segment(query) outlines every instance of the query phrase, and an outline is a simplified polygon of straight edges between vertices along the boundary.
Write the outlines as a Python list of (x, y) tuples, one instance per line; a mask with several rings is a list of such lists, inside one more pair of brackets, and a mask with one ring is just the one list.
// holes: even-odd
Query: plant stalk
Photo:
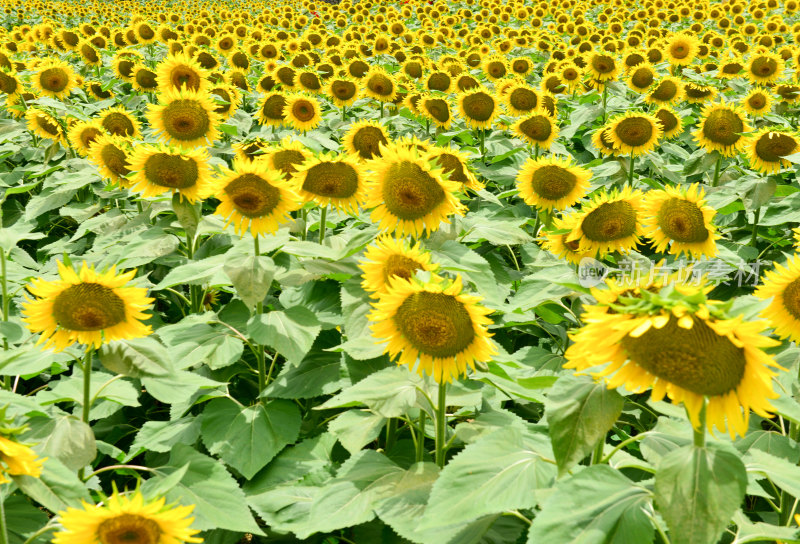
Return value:
[(759, 207), (754, 213), (754, 220), (752, 229), (752, 233), (750, 242), (750, 246), (756, 248), (757, 239), (758, 235), (758, 225), (760, 218), (760, 213), (761, 209)]
[(328, 207), (327, 205), (322, 208), (320, 221), (319, 228), (319, 243), (322, 244), (324, 240), (326, 232), (326, 224)]
[(632, 188), (633, 188), (634, 166), (634, 155), (635, 154), (631, 153), (629, 162), (628, 181), (628, 186)]
[(436, 418), (435, 449), (436, 447), (435, 458), (436, 464), (443, 469), (445, 462), (445, 446), (446, 416), (446, 381), (439, 384), (437, 409), (436, 414)]
[(416, 462), (420, 462), (423, 460), (424, 452), (424, 445), (426, 422), (426, 418), (427, 414), (424, 410), (420, 410), (419, 421), (418, 423), (419, 427), (419, 432), (416, 447), (416, 454), (415, 458)]
[(699, 415), (699, 429), (693, 429), (693, 442), (695, 447), (700, 448), (704, 448), (706, 444), (706, 401), (704, 397)]
[[(258, 386), (260, 402), (266, 404), (266, 399), (261, 396), (266, 388), (267, 382), (267, 377), (264, 346), (256, 343), (254, 345), (254, 350), (256, 355), (258, 372)], [(254, 253), (257, 258), (260, 254), (259, 240), (258, 236), (254, 236)], [(257, 301), (256, 306), (256, 315), (261, 315), (263, 312), (263, 301)]]
[(716, 161), (714, 173), (712, 181), (712, 187), (717, 187), (719, 179), (722, 156), (723, 155), (719, 154)]

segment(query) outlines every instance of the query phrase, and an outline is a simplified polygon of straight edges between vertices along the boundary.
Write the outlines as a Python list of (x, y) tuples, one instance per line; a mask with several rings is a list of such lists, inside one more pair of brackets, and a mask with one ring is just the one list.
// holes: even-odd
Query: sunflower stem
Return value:
[(534, 157), (536, 160), (539, 156), (539, 144), (537, 143), (534, 148)]
[(602, 101), (603, 111), (603, 124), (605, 124), (607, 119), (607, 99), (608, 89), (607, 85), (603, 85)]
[(302, 239), (304, 242), (307, 238), (307, 228), (306, 224), (307, 220), (307, 211), (304, 207), (301, 211), (302, 220), (303, 224), (302, 231)]
[(693, 429), (693, 438), (694, 446), (698, 448), (704, 448), (706, 443), (706, 400), (703, 398), (700, 411), (698, 415), (699, 423), (698, 428)]
[[(83, 374), (83, 397), (81, 419), (88, 427), (89, 423), (90, 410), (92, 402), (91, 391), (91, 378), (92, 358), (94, 351), (94, 347), (90, 346), (87, 349), (84, 359), (82, 368)], [(82, 467), (79, 471), (78, 475), (81, 480), (84, 480), (85, 471), (85, 467)]]
[(480, 146), (481, 158), (481, 162), (485, 164), (485, 155), (486, 151), (485, 144), (485, 129), (478, 129), (480, 134)]
[(319, 228), (319, 243), (322, 244), (325, 238), (326, 230), (326, 224), (328, 207), (327, 205), (322, 208), (320, 221)]
[(603, 452), (605, 444), (605, 437), (599, 441), (594, 450), (592, 456), (591, 465), (602, 463), (604, 459), (603, 456)]
[(341, 109), (342, 111), (342, 121), (345, 121), (346, 119), (346, 107), (344, 106), (343, 105)]
[(628, 181), (628, 186), (632, 188), (633, 188), (634, 163), (634, 155), (635, 154), (631, 153), (629, 162)]
[(719, 154), (716, 161), (714, 173), (711, 187), (716, 187), (718, 183), (719, 179), (720, 169), (721, 164), (722, 156), (723, 155)]
[[(4, 323), (8, 321), (9, 317), (9, 299), (7, 287), (7, 269), (5, 252), (4, 248), (0, 248), (0, 287), (2, 295), (2, 320)], [(4, 335), (3, 342), (3, 347), (4, 351), (8, 349), (8, 340)]]
[(8, 539), (7, 526), (4, 505), (5, 499), (5, 495), (0, 498), (0, 544), (8, 544), (9, 540)]
[(397, 418), (389, 418), (386, 428), (386, 438), (384, 451), (388, 451), (393, 448), (396, 442), (397, 428)]
[[(190, 313), (199, 313), (201, 301), (199, 289), (199, 286), (193, 285), (189, 285), (190, 299)], [(190, 261), (194, 259), (194, 241), (191, 232), (186, 232), (187, 248), (187, 256)]]
[(383, 118), (384, 116), (384, 105), (383, 101), (379, 101), (380, 105), (380, 118)]
[(436, 446), (435, 458), (436, 464), (443, 469), (445, 462), (445, 446), (446, 416), (446, 382), (439, 383), (438, 396), (438, 401), (436, 413), (436, 419), (435, 448)]
[(418, 422), (419, 430), (418, 437), (416, 445), (416, 454), (415, 458), (416, 462), (422, 462), (424, 454), (424, 442), (425, 436), (426, 418), (427, 414), (424, 410), (420, 410), (420, 413)]
[(749, 245), (756, 248), (758, 233), (758, 225), (760, 218), (760, 207), (754, 211), (754, 220), (752, 228), (752, 233), (750, 243)]

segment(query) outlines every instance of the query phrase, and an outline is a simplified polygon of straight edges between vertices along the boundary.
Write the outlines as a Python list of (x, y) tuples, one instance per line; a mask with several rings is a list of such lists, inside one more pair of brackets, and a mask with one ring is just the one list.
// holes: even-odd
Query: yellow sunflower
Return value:
[(120, 544), (124, 542), (155, 544), (201, 543), (204, 539), (194, 536), (200, 531), (190, 528), (195, 518), (189, 517), (195, 506), (167, 506), (164, 497), (147, 503), (139, 490), (129, 496), (118, 493), (116, 489), (103, 506), (84, 503), (81, 509), (70, 507), (58, 513), (58, 521), (62, 529), (53, 535), (53, 544)]
[(649, 114), (630, 111), (611, 118), (608, 122), (608, 129), (606, 134), (613, 143), (614, 147), (624, 154), (639, 155), (646, 154), (653, 150), (662, 133), (661, 125), (655, 116)]
[(220, 116), (215, 111), (215, 105), (207, 93), (199, 93), (183, 88), (179, 91), (167, 90), (160, 94), (159, 105), (149, 104), (147, 117), (151, 127), (158, 133), (161, 140), (186, 148), (206, 145), (216, 140), (219, 134), (217, 127), (220, 121)]
[(68, 130), (68, 140), (75, 151), (80, 155), (85, 157), (89, 155), (91, 145), (99, 136), (103, 134), (103, 129), (98, 119), (90, 121), (80, 121), (73, 124)]
[(444, 98), (427, 95), (423, 95), (417, 104), (420, 112), (425, 118), (433, 121), (434, 125), (445, 130), (449, 128), (452, 121), (452, 117), (448, 100)]
[(156, 80), (160, 90), (171, 90), (178, 91), (184, 88), (193, 91), (202, 93), (207, 89), (208, 81), (208, 71), (202, 67), (198, 61), (185, 53), (168, 54), (156, 67)]
[(762, 333), (766, 327), (763, 321), (743, 321), (741, 316), (732, 317), (726, 314), (723, 303), (706, 299), (706, 293), (711, 289), (704, 285), (682, 285), (660, 279), (653, 285), (642, 285), (610, 292), (593, 289), (598, 304), (584, 306), (583, 326), (571, 336), (573, 343), (567, 350), (565, 367), (604, 378), (609, 388), (623, 386), (636, 393), (651, 387), (651, 400), (660, 402), (666, 395), (675, 403), (684, 403), (694, 429), (702, 428), (700, 415), (705, 403), (708, 424), (722, 431), (727, 428), (732, 437), (746, 434), (751, 409), (763, 418), (770, 418), (771, 400), (778, 397), (772, 388), (773, 369), (783, 369), (763, 350), (779, 343)]
[(127, 167), (128, 154), (130, 153), (130, 145), (127, 139), (117, 136), (113, 136), (101, 134), (90, 144), (88, 157), (90, 161), (96, 165), (102, 178), (126, 187), (130, 185), (126, 177), (131, 172)]
[(785, 61), (778, 54), (766, 51), (752, 55), (749, 59), (745, 68), (747, 77), (753, 84), (764, 85), (775, 82), (782, 77), (785, 67)]
[(350, 78), (342, 77), (331, 78), (327, 85), (327, 95), (337, 107), (341, 108), (349, 106), (359, 98), (359, 88), (357, 83)]
[(307, 201), (312, 201), (321, 206), (331, 205), (339, 209), (355, 214), (365, 195), (365, 184), (364, 175), (361, 165), (352, 157), (330, 153), (311, 158), (298, 167), (296, 172), (293, 176), (293, 181), (299, 194)]
[(668, 106), (661, 106), (652, 114), (657, 120), (663, 132), (661, 137), (664, 139), (671, 139), (683, 134), (683, 120), (674, 109)]
[(742, 133), (750, 132), (752, 128), (747, 122), (745, 114), (735, 105), (717, 104), (710, 104), (702, 109), (697, 129), (692, 133), (699, 146), (708, 151), (719, 151), (723, 156), (730, 157), (735, 155), (742, 150), (748, 139)]
[(502, 56), (497, 55), (487, 58), (483, 65), (483, 70), (490, 81), (497, 81), (505, 77), (510, 71), (506, 58)]
[(300, 141), (293, 140), (288, 135), (280, 141), (277, 146), (272, 146), (266, 149), (264, 153), (261, 157), (270, 168), (281, 172), (286, 180), (290, 179), (296, 173), (298, 168), (313, 157), (311, 151), (304, 146)]
[(411, 146), (397, 145), (390, 147), (382, 147), (380, 158), (373, 159), (367, 163), (369, 173), (365, 208), (375, 208), (371, 213), (372, 222), (378, 222), (381, 230), (392, 231), (404, 236), (421, 236), (426, 230), (432, 232), (438, 229), (441, 222), (449, 223), (449, 216), (455, 213), (463, 214), (465, 209), (458, 201), (454, 193), (459, 189), (458, 183), (448, 180), (443, 169), (432, 165), (427, 152), (420, 152)]
[(606, 156), (614, 156), (618, 154), (618, 149), (614, 147), (614, 143), (609, 134), (609, 126), (602, 126), (593, 133), (591, 140), (596, 150)]
[(206, 194), (210, 190), (211, 176), (208, 152), (203, 148), (184, 149), (176, 148), (163, 144), (143, 144), (135, 147), (128, 157), (128, 169), (133, 173), (127, 178), (132, 190), (140, 193), (145, 197), (157, 196), (166, 192), (178, 193), (192, 203), (202, 194)]
[(445, 179), (459, 183), (463, 187), (469, 188), (475, 191), (483, 190), (486, 187), (479, 181), (469, 166), (469, 158), (467, 154), (455, 148), (449, 148), (433, 147), (429, 152), (430, 159), (439, 165), (443, 169)]
[(517, 186), (520, 195), (528, 206), (535, 206), (543, 210), (562, 210), (574, 204), (584, 197), (588, 191), (591, 172), (575, 164), (573, 160), (567, 158), (549, 157), (528, 158), (523, 165), (516, 178)]
[(106, 109), (100, 112), (99, 117), (100, 122), (104, 130), (109, 134), (113, 136), (119, 136), (131, 139), (141, 138), (140, 123), (136, 118), (122, 106), (118, 106), (112, 108)]
[(641, 218), (643, 199), (643, 192), (627, 187), (621, 191), (613, 190), (609, 192), (603, 191), (594, 197), (591, 202), (583, 206), (577, 219), (576, 224), (567, 241), (580, 240), (580, 251), (585, 251), (591, 256), (602, 256), (611, 251), (627, 252), (638, 244), (640, 236), (644, 234)]
[(133, 88), (141, 92), (155, 92), (158, 88), (158, 84), (156, 78), (157, 74), (144, 64), (139, 63), (134, 67), (133, 72), (132, 84)]
[(498, 113), (498, 106), (495, 98), (487, 91), (481, 88), (477, 88), (461, 93), (458, 98), (458, 103), (459, 111), (468, 126), (479, 129), (484, 129), (490, 127), (495, 117)]
[(793, 164), (784, 157), (798, 152), (800, 145), (797, 132), (779, 129), (774, 131), (771, 127), (763, 127), (747, 138), (745, 145), (745, 151), (752, 169), (767, 174), (777, 173), (783, 168), (790, 168)]
[(631, 69), (627, 79), (627, 84), (630, 89), (638, 93), (643, 93), (649, 90), (655, 81), (658, 75), (653, 65), (648, 62), (642, 62)]
[(393, 238), (388, 235), (378, 237), (374, 244), (367, 247), (359, 266), (363, 273), (362, 287), (371, 297), (378, 298), (388, 290), (390, 278), (399, 277), (408, 280), (412, 278), (417, 270), (434, 271), (438, 268), (438, 264), (432, 264), (430, 253), (424, 250), (419, 242), (410, 246), (406, 241)]
[(678, 78), (671, 76), (667, 76), (655, 82), (651, 87), (645, 97), (645, 102), (661, 105), (670, 105), (678, 103), (683, 98), (684, 92), (684, 86), (682, 81)]
[(26, 475), (37, 478), (41, 476), (42, 466), (47, 458), (37, 458), (37, 454), (29, 447), (13, 439), (14, 433), (6, 436), (0, 435), (0, 484), (4, 484), (12, 482), (8, 476)]
[(580, 249), (580, 240), (570, 238), (579, 218), (577, 214), (569, 214), (553, 220), (552, 228), (544, 233), (545, 237), (542, 242), (542, 245), (545, 250), (573, 264), (580, 264), (581, 259), (592, 256), (586, 251)]
[(76, 75), (71, 65), (57, 59), (48, 59), (36, 67), (36, 72), (31, 78), (31, 82), (34, 88), (41, 94), (52, 98), (59, 99), (66, 97), (76, 85)]
[(250, 160), (250, 161), (264, 158), (271, 144), (265, 139), (258, 137), (253, 137), (240, 142), (233, 143), (231, 147), (235, 153), (235, 157), (241, 160)]
[(606, 52), (593, 52), (589, 57), (585, 68), (593, 80), (603, 83), (607, 82), (616, 78), (620, 71), (621, 65), (614, 57)]
[(274, 91), (265, 94), (259, 103), (259, 111), (258, 122), (263, 125), (270, 126), (279, 126), (285, 123), (285, 111), (287, 103), (287, 99), (285, 93)]
[(50, 114), (41, 109), (33, 107), (29, 107), (25, 112), (25, 117), (27, 121), (27, 126), (33, 133), (42, 138), (49, 139), (58, 142), (63, 142), (64, 138), (63, 129), (59, 121)]
[(392, 102), (397, 97), (397, 85), (394, 79), (391, 75), (381, 68), (373, 67), (361, 80), (361, 90), (364, 95), (384, 103)]
[(302, 207), (302, 201), (290, 181), (284, 179), (279, 171), (268, 168), (264, 161), (246, 161), (235, 159), (233, 165), (233, 171), (226, 169), (214, 185), (214, 194), (221, 201), (214, 213), (225, 218), (228, 224), (233, 224), (237, 233), (242, 235), (249, 229), (254, 238), (260, 234), (276, 232), (281, 224), (290, 221), (289, 213)]
[(699, 48), (699, 42), (697, 38), (688, 34), (676, 33), (667, 39), (665, 46), (665, 55), (669, 63), (674, 66), (686, 66), (690, 64), (697, 55)]
[(32, 333), (42, 333), (37, 344), (45, 343), (45, 347), (52, 347), (59, 352), (75, 343), (99, 348), (103, 343), (116, 340), (137, 338), (149, 335), (152, 329), (141, 322), (150, 316), (144, 312), (150, 308), (154, 299), (148, 298), (146, 289), (127, 285), (135, 276), (135, 270), (115, 275), (114, 267), (104, 273), (98, 273), (84, 262), (79, 272), (58, 261), (60, 280), (47, 281), (41, 278), (34, 279), (26, 288), (36, 299), (27, 298), (23, 306), (24, 321)]
[(765, 88), (759, 87), (753, 87), (742, 100), (742, 106), (745, 111), (754, 116), (761, 116), (771, 111), (773, 103), (773, 97)]
[(546, 110), (538, 108), (529, 116), (518, 119), (511, 128), (513, 133), (520, 137), (531, 145), (538, 145), (540, 149), (549, 150), (559, 131), (556, 121)]
[(775, 332), (781, 339), (789, 338), (795, 342), (800, 342), (800, 254), (796, 253), (790, 257), (785, 265), (775, 263), (775, 269), (765, 272), (763, 282), (753, 294), (762, 299), (772, 299), (768, 307), (763, 310), (760, 315), (769, 321)]
[(539, 107), (540, 100), (538, 91), (523, 83), (515, 83), (503, 96), (504, 101), (509, 114), (515, 116), (529, 115)]
[(368, 160), (376, 157), (380, 157), (381, 149), (381, 145), (387, 145), (389, 141), (389, 135), (384, 126), (376, 121), (368, 120), (363, 120), (351, 124), (347, 131), (342, 138), (342, 144), (345, 150), (350, 154), (357, 155), (363, 160)]
[(285, 106), (283, 112), (286, 123), (296, 130), (304, 132), (308, 130), (312, 130), (318, 126), (322, 119), (321, 114), (321, 108), (317, 99), (313, 96), (301, 94), (296, 94), (287, 97)]
[(439, 383), (449, 382), (467, 373), (467, 367), (475, 369), (475, 362), (487, 362), (497, 352), (489, 337), (488, 326), (492, 321), (487, 316), (492, 312), (480, 305), (481, 297), (463, 294), (461, 275), (451, 282), (434, 275), (429, 282), (423, 283), (413, 277), (409, 280), (399, 277), (392, 278), (386, 291), (374, 305), (374, 310), (369, 316), (374, 337), (389, 343), (384, 350), (400, 364), (416, 370), (420, 375), (427, 374)]
[(696, 183), (688, 187), (668, 186), (663, 190), (652, 190), (646, 193), (642, 213), (642, 221), (644, 225), (644, 234), (649, 238), (654, 249), (663, 253), (669, 245), (669, 253), (678, 256), (683, 253), (696, 257), (704, 256), (715, 257), (717, 253), (716, 240), (720, 238), (712, 222), (717, 210), (705, 204), (703, 191)]

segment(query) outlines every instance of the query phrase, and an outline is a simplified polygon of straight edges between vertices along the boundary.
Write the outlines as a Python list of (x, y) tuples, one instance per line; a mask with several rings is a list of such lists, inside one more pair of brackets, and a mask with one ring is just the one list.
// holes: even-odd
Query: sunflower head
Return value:
[(287, 100), (285, 93), (274, 91), (265, 94), (260, 102), (259, 109), (259, 115), (258, 120), (262, 125), (273, 126), (277, 126), (282, 125), (285, 121), (285, 111)]
[(381, 147), (387, 145), (389, 141), (389, 136), (384, 126), (376, 121), (364, 120), (352, 124), (348, 129), (343, 138), (342, 142), (345, 149), (349, 154), (357, 155), (363, 160), (368, 160), (373, 158), (380, 157)]
[(128, 156), (130, 152), (130, 144), (128, 140), (119, 136), (112, 136), (105, 134), (101, 134), (95, 138), (89, 147), (89, 160), (97, 166), (102, 177), (114, 183), (118, 183), (123, 186), (130, 186), (126, 178), (130, 171), (127, 165)]
[(742, 105), (743, 109), (753, 116), (760, 116), (771, 111), (773, 103), (773, 99), (771, 95), (766, 89), (759, 87), (755, 87), (750, 90), (743, 100)]
[(84, 121), (78, 122), (71, 126), (68, 131), (68, 137), (69, 141), (78, 154), (85, 157), (89, 153), (91, 144), (103, 133), (103, 127), (97, 119), (92, 121)]
[(282, 173), (285, 179), (290, 179), (297, 171), (298, 167), (311, 158), (312, 154), (303, 144), (298, 141), (293, 140), (288, 136), (281, 140), (278, 146), (267, 149), (263, 157), (269, 167)]
[(418, 270), (433, 271), (439, 266), (431, 263), (430, 253), (422, 249), (421, 244), (410, 245), (405, 241), (396, 239), (390, 236), (380, 236), (373, 245), (368, 246), (364, 254), (364, 260), (360, 262), (359, 266), (363, 272), (362, 286), (372, 297), (377, 298), (388, 290), (391, 279), (397, 277), (410, 280)]
[(588, 256), (603, 256), (610, 251), (626, 252), (636, 246), (643, 231), (641, 219), (643, 192), (626, 187), (623, 191), (600, 192), (589, 204), (583, 206), (577, 220), (577, 224), (567, 241), (580, 240), (580, 250), (588, 253)]
[(64, 136), (62, 127), (58, 120), (50, 114), (41, 109), (33, 107), (29, 107), (25, 112), (28, 128), (35, 134), (40, 137), (52, 140), (56, 142), (62, 142)]
[(782, 77), (785, 67), (785, 63), (780, 55), (765, 51), (752, 55), (747, 63), (746, 70), (747, 77), (752, 83), (764, 85), (776, 81)]
[(183, 88), (177, 91), (169, 90), (162, 92), (159, 105), (151, 104), (147, 116), (151, 126), (158, 132), (161, 140), (186, 148), (191, 148), (213, 142), (219, 135), (217, 127), (221, 119), (219, 115), (214, 111), (216, 107), (213, 101), (207, 93), (199, 93)]
[(339, 77), (332, 78), (328, 84), (328, 95), (337, 107), (345, 107), (350, 105), (358, 99), (358, 94), (359, 88), (355, 81), (348, 78)]
[(588, 191), (591, 172), (577, 165), (570, 159), (551, 157), (542, 157), (535, 159), (531, 158), (527, 159), (517, 177), (517, 188), (522, 198), (528, 205), (537, 207), (544, 210), (562, 210), (580, 200)]
[(183, 52), (169, 55), (157, 65), (156, 69), (158, 86), (162, 90), (173, 90), (178, 91), (184, 88), (190, 91), (201, 92), (205, 91), (208, 83), (208, 72), (198, 61), (187, 54)]
[(504, 100), (509, 113), (516, 116), (527, 115), (534, 111), (538, 106), (540, 101), (538, 92), (529, 86), (524, 84), (514, 84), (504, 95)]
[(321, 113), (321, 107), (317, 99), (313, 96), (302, 94), (297, 94), (287, 97), (285, 106), (283, 110), (284, 116), (284, 120), (293, 128), (298, 131), (304, 131), (311, 130), (317, 127), (322, 120)]
[(544, 238), (542, 242), (543, 248), (558, 257), (564, 259), (568, 262), (574, 264), (579, 264), (582, 259), (591, 255), (580, 248), (580, 240), (571, 238), (571, 235), (577, 224), (578, 216), (575, 214), (568, 214), (554, 220), (551, 229), (544, 232)]
[[(765, 272), (762, 285), (757, 288), (754, 295), (763, 299), (772, 299), (770, 305), (761, 312), (761, 316), (769, 320), (777, 335), (782, 339), (788, 338), (795, 342), (800, 341), (800, 256), (796, 253), (784, 264), (775, 263), (775, 268)], [(800, 239), (800, 229), (795, 229), (795, 240)]]
[(135, 147), (128, 157), (128, 169), (134, 173), (129, 178), (132, 190), (140, 192), (146, 197), (156, 196), (168, 191), (179, 194), (193, 204), (200, 194), (206, 194), (210, 189), (211, 174), (208, 162), (209, 158), (206, 150), (200, 147), (189, 150), (175, 148), (162, 144), (144, 144)]
[(669, 245), (669, 253), (679, 255), (685, 253), (694, 257), (706, 256), (713, 257), (717, 254), (715, 240), (719, 238), (711, 221), (717, 212), (703, 201), (704, 194), (696, 183), (687, 188), (668, 186), (663, 190), (651, 190), (646, 194), (643, 212), (644, 233), (651, 241), (653, 247), (656, 251), (665, 252)]
[(614, 147), (614, 142), (609, 133), (609, 127), (606, 125), (597, 129), (593, 134), (591, 139), (594, 146), (600, 154), (608, 156), (614, 156), (618, 154), (618, 148)]
[(670, 139), (679, 136), (683, 131), (683, 120), (673, 109), (668, 106), (662, 106), (657, 109), (653, 115), (657, 120), (663, 132), (661, 136), (665, 139)]
[(315, 157), (302, 164), (293, 176), (294, 184), (298, 188), (298, 192), (305, 200), (315, 202), (321, 206), (331, 205), (341, 210), (356, 213), (365, 193), (365, 183), (362, 166), (352, 158), (345, 155), (328, 154)]
[(137, 119), (123, 107), (120, 106), (103, 110), (100, 114), (100, 121), (103, 128), (108, 134), (128, 138), (137, 138), (141, 136), (140, 125)]
[(361, 82), (362, 85), (361, 90), (363, 94), (378, 101), (386, 103), (392, 102), (395, 98), (397, 94), (397, 84), (392, 75), (379, 68), (372, 68), (369, 72), (364, 75)]
[(753, 128), (747, 123), (746, 116), (737, 106), (722, 104), (713, 104), (705, 107), (702, 111), (698, 129), (692, 133), (699, 145), (708, 151), (718, 151), (725, 156), (733, 156), (741, 150), (746, 142), (746, 137), (741, 134), (748, 132)]
[(759, 130), (747, 139), (745, 146), (751, 168), (762, 173), (771, 174), (779, 172), (781, 168), (790, 168), (792, 163), (783, 157), (797, 153), (800, 147), (800, 140), (795, 132), (784, 130), (771, 130), (771, 127), (766, 127)]
[(76, 76), (71, 66), (63, 61), (53, 59), (42, 63), (36, 68), (36, 72), (32, 78), (33, 87), (43, 95), (56, 99), (60, 99), (67, 96), (76, 85)]
[(498, 112), (497, 101), (488, 91), (479, 88), (461, 94), (458, 99), (459, 110), (461, 115), (469, 126), (476, 128), (489, 128)]
[(606, 133), (613, 143), (614, 147), (624, 154), (643, 155), (653, 150), (662, 133), (662, 128), (657, 118), (649, 114), (630, 111), (612, 118), (608, 121), (608, 129)]
[(467, 187), (475, 191), (483, 189), (484, 185), (480, 183), (469, 167), (469, 157), (463, 152), (454, 148), (444, 148), (434, 147), (430, 152), (429, 157), (443, 169), (445, 178), (457, 183), (463, 187)]
[(633, 90), (640, 93), (647, 91), (652, 86), (656, 79), (657, 75), (654, 67), (649, 62), (642, 62), (631, 69), (627, 81), (628, 86)]
[(674, 35), (667, 40), (665, 54), (668, 61), (675, 66), (685, 66), (690, 64), (697, 55), (699, 48), (699, 41), (693, 36), (683, 33)]
[(433, 121), (436, 126), (445, 129), (449, 128), (452, 120), (449, 103), (446, 99), (438, 97), (427, 96), (423, 96), (418, 105), (423, 116)]

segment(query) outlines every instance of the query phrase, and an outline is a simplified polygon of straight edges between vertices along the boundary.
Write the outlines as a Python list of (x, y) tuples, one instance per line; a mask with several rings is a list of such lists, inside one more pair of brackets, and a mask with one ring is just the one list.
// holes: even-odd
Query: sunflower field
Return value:
[(800, 73), (800, 2), (796, 0), (492, 0), (56, 1), (1, 2), (0, 53), (0, 544), (314, 543), (319, 544), (687, 544), (800, 542)]

